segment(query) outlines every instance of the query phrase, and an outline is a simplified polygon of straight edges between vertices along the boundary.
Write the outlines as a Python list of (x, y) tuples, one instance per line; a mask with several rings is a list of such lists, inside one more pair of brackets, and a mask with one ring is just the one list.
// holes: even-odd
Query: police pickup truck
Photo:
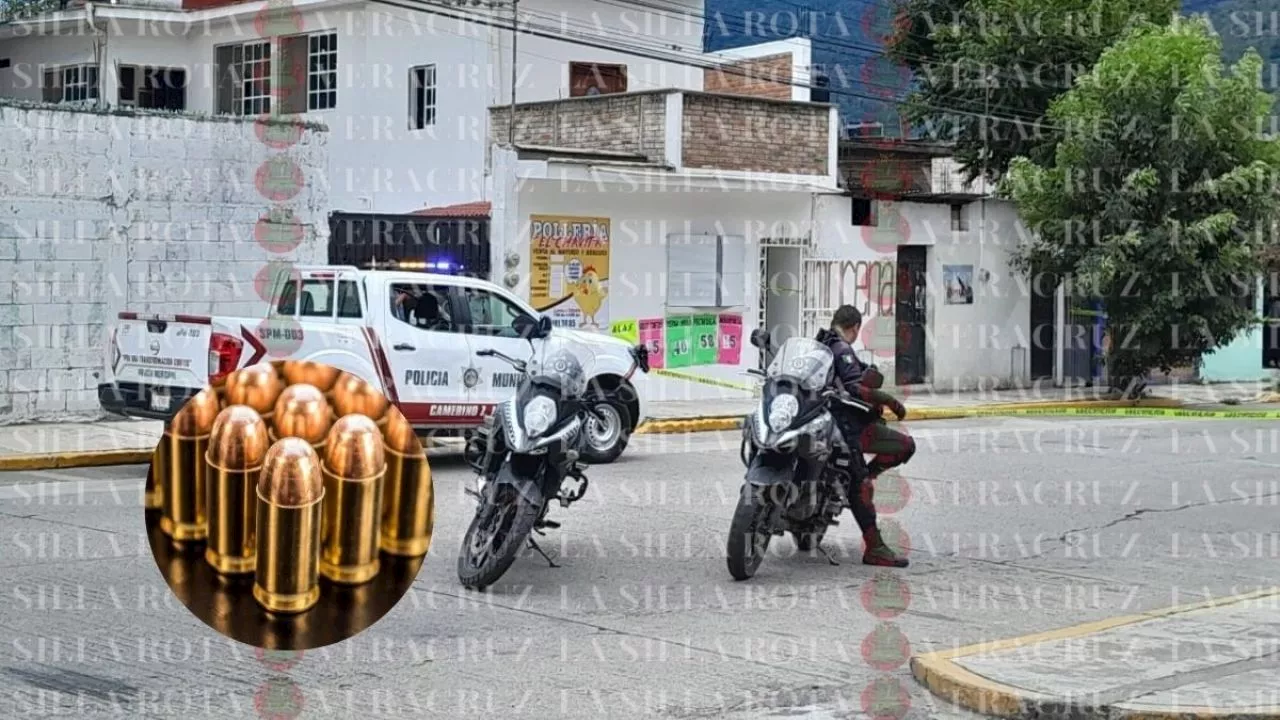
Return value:
[[(484, 422), (496, 405), (512, 395), (521, 377), (499, 358), (477, 356), (478, 350), (491, 349), (512, 357), (527, 358), (542, 340), (526, 329), (539, 327), (540, 314), (519, 298), (496, 285), (471, 278), (400, 271), (366, 271), (347, 266), (301, 267), (275, 284), (266, 318), (120, 313), (107, 347), (107, 374), (97, 392), (104, 410), (128, 416), (167, 420), (197, 391), (235, 370), (265, 360), (310, 360), (343, 369), (377, 386), (421, 433), (474, 430)], [(586, 460), (595, 463), (610, 463), (622, 454), (631, 433), (645, 417), (645, 402), (635, 387), (636, 371), (648, 372), (644, 349), (606, 335), (553, 327), (551, 334), (571, 333), (594, 350), (592, 387), (600, 416), (589, 429)]]

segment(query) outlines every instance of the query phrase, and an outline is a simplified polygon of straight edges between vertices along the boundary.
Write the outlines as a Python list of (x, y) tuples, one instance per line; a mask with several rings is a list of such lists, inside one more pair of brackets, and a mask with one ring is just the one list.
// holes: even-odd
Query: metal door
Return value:
[(896, 384), (901, 385), (924, 383), (926, 378), (927, 330), (927, 246), (904, 246), (898, 248), (898, 291), (896, 301), (896, 330), (895, 363)]

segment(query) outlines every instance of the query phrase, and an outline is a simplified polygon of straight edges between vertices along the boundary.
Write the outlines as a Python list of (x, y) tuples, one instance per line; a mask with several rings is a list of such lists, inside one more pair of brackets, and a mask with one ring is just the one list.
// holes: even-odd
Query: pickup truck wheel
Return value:
[(631, 422), (630, 414), (624, 406), (615, 400), (605, 399), (596, 402), (593, 408), (605, 418), (603, 422), (594, 418), (587, 418), (586, 439), (583, 458), (590, 464), (608, 464), (614, 462), (624, 451), (629, 441)]

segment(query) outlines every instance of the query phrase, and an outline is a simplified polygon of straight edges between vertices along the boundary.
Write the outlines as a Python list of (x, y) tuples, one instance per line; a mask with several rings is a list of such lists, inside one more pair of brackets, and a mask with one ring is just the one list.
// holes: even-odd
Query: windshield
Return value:
[(826, 346), (814, 340), (801, 337), (792, 337), (783, 343), (767, 370), (768, 378), (786, 377), (795, 379), (805, 390), (819, 390), (828, 384), (834, 364), (832, 353)]
[(566, 397), (577, 397), (585, 393), (589, 379), (595, 375), (595, 352), (591, 346), (579, 340), (559, 335), (553, 335), (542, 340), (542, 345), (528, 365), (528, 370), (531, 375), (554, 381), (559, 386)]

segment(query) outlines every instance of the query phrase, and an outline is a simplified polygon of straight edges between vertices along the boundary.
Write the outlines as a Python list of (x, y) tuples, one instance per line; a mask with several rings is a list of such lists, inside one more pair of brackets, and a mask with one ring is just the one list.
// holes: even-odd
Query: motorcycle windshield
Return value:
[(579, 398), (586, 392), (589, 379), (595, 375), (596, 359), (595, 351), (586, 343), (567, 336), (553, 336), (544, 339), (541, 346), (528, 366), (529, 373), (544, 383), (551, 383), (560, 388), (563, 398)]
[(830, 350), (824, 345), (814, 340), (801, 337), (792, 337), (783, 343), (767, 370), (768, 378), (791, 378), (804, 390), (813, 391), (820, 390), (828, 384), (834, 367), (834, 359)]

